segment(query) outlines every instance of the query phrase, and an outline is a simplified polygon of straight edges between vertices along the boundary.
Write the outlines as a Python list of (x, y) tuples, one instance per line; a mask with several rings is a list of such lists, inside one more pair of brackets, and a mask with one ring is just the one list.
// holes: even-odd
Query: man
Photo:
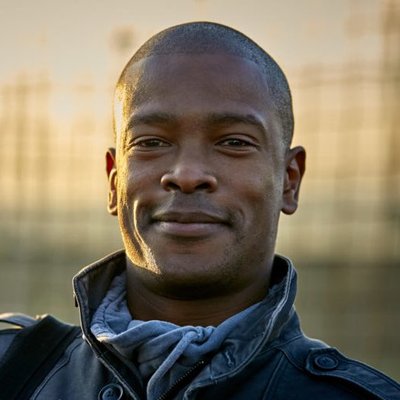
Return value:
[[(300, 185), (305, 167), (305, 150), (301, 147), (290, 147), (293, 130), (291, 95), (285, 76), (273, 59), (243, 34), (221, 25), (210, 23), (191, 23), (170, 28), (154, 36), (141, 47), (124, 69), (117, 85), (114, 111), (115, 149), (110, 149), (106, 155), (109, 184), (108, 211), (118, 217), (125, 249), (87, 267), (74, 278), (74, 289), (81, 316), (84, 340), (72, 330), (72, 337), (53, 342), (54, 352), (44, 361), (40, 379), (33, 373), (35, 385), (21, 373), (26, 384), (18, 394), (36, 399), (310, 399), (400, 399), (400, 386), (373, 369), (345, 357), (322, 342), (309, 339), (302, 334), (293, 305), (296, 287), (296, 274), (290, 261), (274, 253), (280, 211), (290, 215), (296, 211)], [(4, 359), (13, 362), (9, 349), (29, 330), (37, 331), (38, 322), (19, 315), (2, 317), (27, 329), (5, 331), (2, 338)], [(15, 348), (27, 348), (26, 357), (34, 360), (24, 338)]]

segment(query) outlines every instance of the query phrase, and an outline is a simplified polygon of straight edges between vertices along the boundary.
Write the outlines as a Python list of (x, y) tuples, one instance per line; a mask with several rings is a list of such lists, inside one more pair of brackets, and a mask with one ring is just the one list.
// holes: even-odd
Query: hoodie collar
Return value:
[[(230, 334), (224, 343), (223, 351), (217, 354), (211, 361), (208, 372), (209, 377), (216, 379), (239, 372), (263, 349), (272, 341), (277, 338), (294, 313), (293, 305), (296, 292), (296, 272), (290, 260), (284, 257), (276, 255), (274, 260), (273, 271), (271, 282), (272, 284), (268, 294), (256, 311), (251, 323), (247, 320)], [(125, 252), (121, 250), (93, 263), (80, 271), (73, 279), (74, 295), (80, 311), (80, 316), (83, 333), (86, 338), (93, 347), (97, 348), (96, 340), (90, 329), (90, 324), (94, 313), (101, 303), (107, 292), (114, 277), (122, 273), (126, 268), (126, 257)]]

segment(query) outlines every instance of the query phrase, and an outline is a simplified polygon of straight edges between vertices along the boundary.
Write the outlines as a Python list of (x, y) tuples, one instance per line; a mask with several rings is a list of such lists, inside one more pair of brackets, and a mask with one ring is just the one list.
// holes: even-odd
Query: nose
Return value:
[(217, 188), (217, 179), (213, 174), (205, 170), (205, 165), (193, 159), (194, 158), (183, 160), (178, 160), (174, 166), (174, 168), (165, 173), (161, 178), (161, 186), (168, 191), (180, 191), (187, 194), (193, 193), (199, 191), (214, 192)]

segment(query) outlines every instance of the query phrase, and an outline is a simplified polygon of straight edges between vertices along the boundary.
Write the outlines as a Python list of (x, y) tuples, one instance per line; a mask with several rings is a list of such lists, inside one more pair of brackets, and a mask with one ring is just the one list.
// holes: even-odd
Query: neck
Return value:
[(151, 286), (144, 284), (138, 275), (135, 271), (136, 267), (128, 267), (127, 282), (127, 300), (129, 309), (132, 316), (136, 319), (145, 321), (152, 320), (158, 320), (170, 322), (180, 326), (190, 325), (193, 326), (216, 326), (225, 320), (260, 301), (266, 296), (269, 284), (269, 275), (261, 277), (251, 284), (238, 290), (223, 294), (191, 298), (172, 298), (162, 294), (158, 291), (152, 290)]

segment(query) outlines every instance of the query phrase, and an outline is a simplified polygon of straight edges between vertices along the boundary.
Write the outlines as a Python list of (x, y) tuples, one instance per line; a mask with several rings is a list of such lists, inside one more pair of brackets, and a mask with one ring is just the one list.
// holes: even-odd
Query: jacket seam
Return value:
[(79, 347), (82, 343), (79, 340), (80, 340), (78, 336), (78, 338), (74, 340), (78, 343), (73, 343), (68, 347), (64, 353), (64, 354), (68, 354), (68, 356), (66, 360), (61, 361), (62, 359), (61, 357), (54, 367), (37, 388), (33, 394), (33, 397), (35, 397), (40, 394), (40, 393), (54, 376), (62, 369), (66, 367), (71, 360), (73, 354)]
[(283, 362), (284, 362), (284, 356), (282, 353), (273, 373), (272, 374), (267, 385), (263, 394), (263, 400), (267, 400), (269, 398), (267, 397), (273, 398), (271, 389), (273, 389), (273, 386), (278, 378), (278, 374), (280, 374), (281, 367)]

